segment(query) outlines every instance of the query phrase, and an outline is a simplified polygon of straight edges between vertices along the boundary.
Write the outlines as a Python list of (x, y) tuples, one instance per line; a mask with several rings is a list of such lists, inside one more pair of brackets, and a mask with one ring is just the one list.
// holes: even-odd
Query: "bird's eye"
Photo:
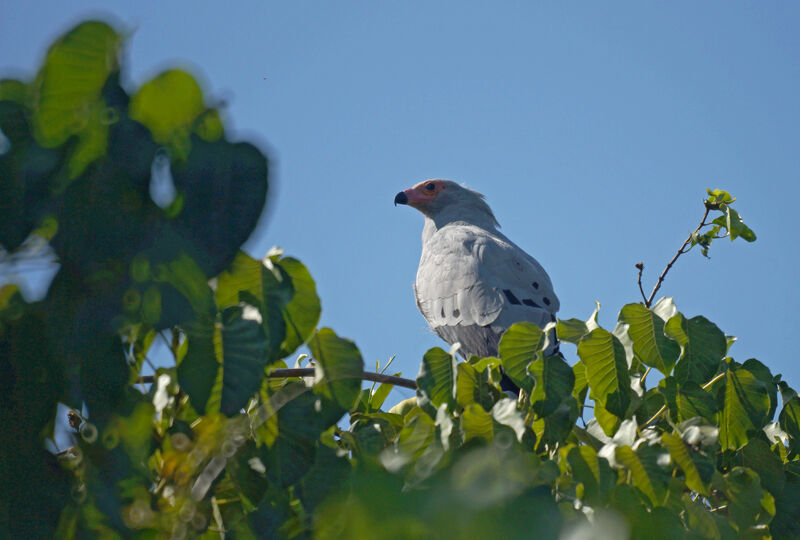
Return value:
[(428, 191), (433, 191), (435, 188), (435, 184), (431, 182), (425, 185), (425, 189)]

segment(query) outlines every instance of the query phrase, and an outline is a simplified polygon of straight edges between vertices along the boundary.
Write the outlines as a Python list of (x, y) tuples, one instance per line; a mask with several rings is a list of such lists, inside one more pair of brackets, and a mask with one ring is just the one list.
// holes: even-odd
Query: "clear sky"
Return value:
[[(796, 209), (800, 189), (800, 4), (788, 2), (401, 2), (393, 1), (309, 2), (132, 2), (75, 0), (71, 2), (4, 2), (0, 8), (0, 76), (32, 76), (50, 40), (78, 20), (104, 12), (133, 33), (128, 48), (130, 90), (168, 66), (187, 66), (206, 83), (208, 98), (223, 100), (235, 137), (261, 140), (273, 161), (271, 214), (247, 244), (248, 252), (260, 258), (274, 244), (304, 261), (314, 275), (323, 304), (322, 324), (356, 341), (368, 366), (397, 354), (394, 366), (413, 378), (425, 349), (442, 344), (429, 330), (415, 306), (411, 287), (418, 263), (422, 217), (411, 208), (391, 206), (395, 193), (426, 178), (452, 178), (484, 193), (507, 235), (541, 262), (549, 272), (561, 301), (560, 318), (588, 317), (596, 300), (602, 303), (600, 322), (610, 330), (622, 305), (639, 300), (634, 263), (644, 261), (647, 290), (702, 215), (705, 187), (726, 189), (739, 198), (735, 206), (758, 235), (756, 244), (717, 242), (708, 261), (695, 251), (681, 258), (662, 288), (687, 316), (703, 314), (740, 340), (730, 352), (739, 362), (756, 356), (800, 390), (800, 364), (797, 357), (800, 253)], [(576, 357), (573, 346), (562, 347), (572, 362)], [(390, 401), (411, 395), (411, 391), (396, 391)]]

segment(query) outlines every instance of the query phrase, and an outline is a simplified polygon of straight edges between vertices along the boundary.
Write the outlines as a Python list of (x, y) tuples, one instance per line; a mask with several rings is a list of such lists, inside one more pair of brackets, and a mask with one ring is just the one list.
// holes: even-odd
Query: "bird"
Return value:
[[(412, 207), (423, 214), (422, 251), (413, 289), (417, 306), (433, 332), (449, 344), (460, 343), (459, 354), (466, 359), (473, 355), (482, 357), (498, 356), (498, 345), (503, 332), (516, 322), (529, 321), (542, 328), (554, 321), (560, 305), (549, 276), (540, 263), (499, 231), (500, 226), (483, 195), (452, 180), (430, 179), (397, 193), (393, 203)], [(551, 330), (545, 354), (558, 354), (558, 347), (555, 332)], [(504, 374), (500, 387), (507, 393), (518, 393), (519, 389)]]

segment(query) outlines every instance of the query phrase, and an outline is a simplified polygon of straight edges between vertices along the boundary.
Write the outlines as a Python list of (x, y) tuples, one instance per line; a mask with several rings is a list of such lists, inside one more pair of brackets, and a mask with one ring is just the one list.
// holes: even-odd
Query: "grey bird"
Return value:
[[(459, 352), (465, 359), (471, 356), (497, 356), (500, 337), (507, 328), (516, 322), (529, 321), (542, 328), (554, 321), (559, 302), (548, 274), (538, 262), (499, 231), (499, 225), (483, 195), (449, 180), (435, 179), (422, 182), (397, 194), (393, 202), (410, 206), (420, 211), (425, 219), (422, 235), (422, 252), (414, 286), (417, 306), (432, 330), (448, 344), (461, 343)], [(559, 348), (552, 331), (546, 354), (556, 354)], [(505, 376), (501, 385), (504, 390), (519, 391)]]

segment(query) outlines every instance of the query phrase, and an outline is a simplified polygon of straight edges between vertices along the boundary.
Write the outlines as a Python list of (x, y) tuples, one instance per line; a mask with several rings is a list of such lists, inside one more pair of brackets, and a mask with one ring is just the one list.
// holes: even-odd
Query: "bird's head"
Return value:
[(483, 195), (467, 188), (451, 180), (437, 179), (431, 179), (419, 183), (397, 194), (394, 199), (395, 205), (402, 204), (410, 206), (418, 210), (427, 217), (438, 222), (438, 218), (459, 219), (470, 221), (470, 217), (479, 218), (489, 218), (492, 223), (497, 225), (494, 215), (485, 200)]

